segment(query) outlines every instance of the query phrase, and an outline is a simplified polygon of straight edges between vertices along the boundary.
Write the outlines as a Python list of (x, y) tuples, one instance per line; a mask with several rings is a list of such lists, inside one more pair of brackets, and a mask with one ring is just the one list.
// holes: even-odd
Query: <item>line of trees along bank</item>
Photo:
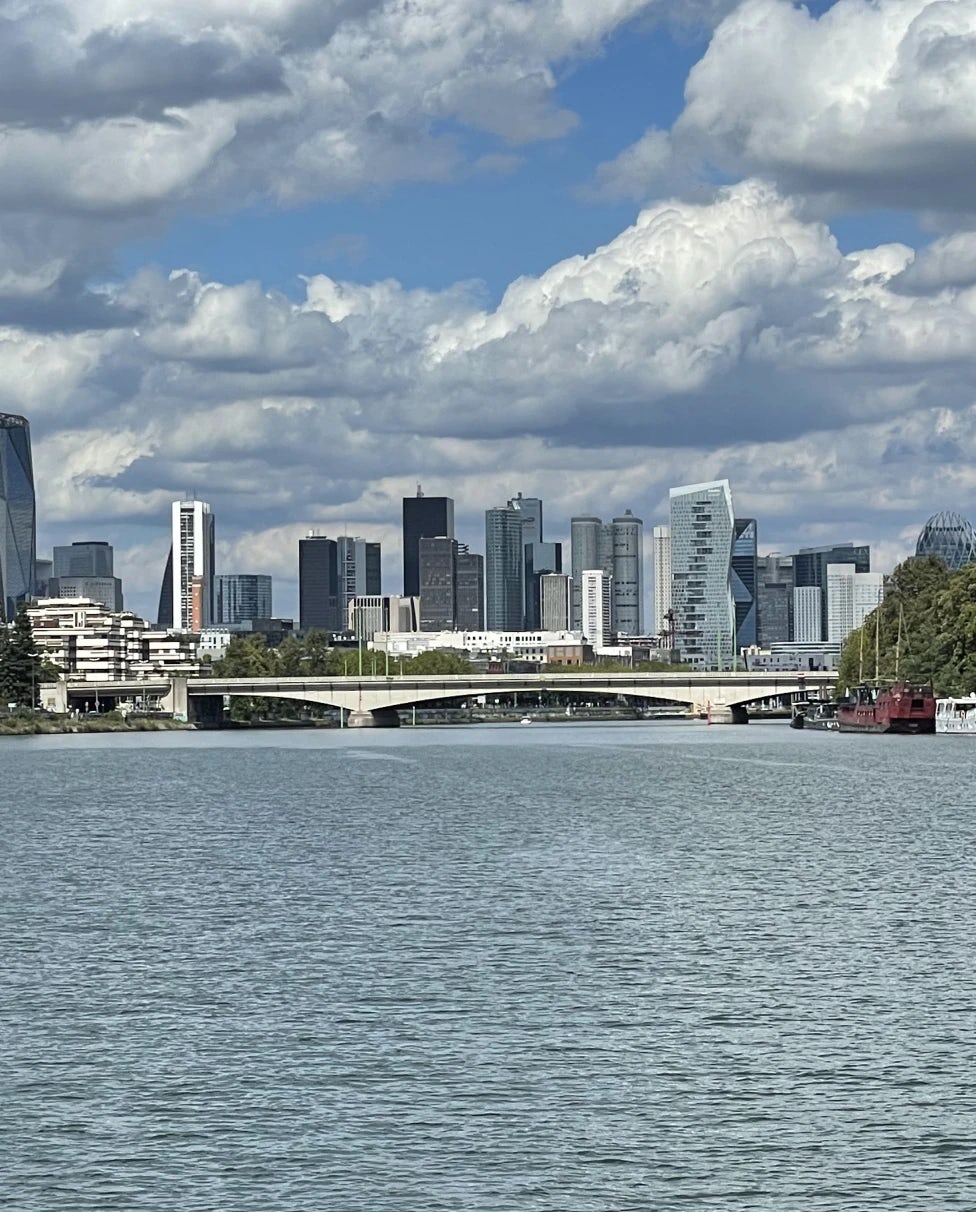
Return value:
[(58, 672), (35, 651), (32, 627), (25, 608), (21, 606), (12, 624), (8, 625), (0, 622), (0, 707), (5, 710), (12, 705), (33, 708), (36, 704), (37, 688), (42, 681), (51, 679)]
[(899, 565), (890, 578), (884, 601), (845, 642), (838, 668), (838, 693), (875, 678), (877, 652), (877, 676), (882, 682), (899, 678), (915, 682), (931, 682), (937, 695), (956, 695), (976, 691), (976, 563), (952, 573), (938, 557), (914, 557)]

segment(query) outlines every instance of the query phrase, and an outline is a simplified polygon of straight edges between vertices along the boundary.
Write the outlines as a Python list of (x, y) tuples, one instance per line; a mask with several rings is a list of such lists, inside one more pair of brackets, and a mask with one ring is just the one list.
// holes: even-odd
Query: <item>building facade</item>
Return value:
[(582, 570), (582, 600), (583, 622), (582, 629), (583, 639), (595, 647), (609, 646), (613, 639), (612, 602), (612, 578), (602, 569)]
[(340, 618), (346, 619), (349, 604), (355, 597), (382, 596), (381, 575), (381, 546), (379, 542), (374, 542), (355, 537), (342, 536), (336, 539), (339, 607)]
[(540, 601), (541, 631), (567, 631), (570, 626), (573, 577), (559, 573), (547, 573), (540, 576)]
[(340, 597), (337, 542), (326, 537), (310, 533), (299, 542), (299, 624), (302, 631), (315, 630), (331, 633), (343, 630), (345, 622), (339, 607)]
[(734, 515), (728, 479), (678, 487), (670, 490), (670, 518), (674, 635), (673, 644), (683, 661), (696, 668), (709, 669), (731, 668), (735, 658), (735, 613), (730, 581), (734, 526)]
[(456, 577), (455, 596), (456, 624), (461, 630), (482, 631), (484, 627), (485, 575), (484, 568), (484, 559), (481, 554), (470, 552), (466, 544), (459, 544), (456, 559)]
[(915, 553), (917, 557), (932, 556), (942, 559), (950, 571), (955, 571), (976, 560), (976, 534), (970, 522), (957, 513), (949, 511), (943, 511), (929, 518), (918, 537)]
[(403, 568), (403, 596), (420, 596), (419, 542), (421, 538), (455, 537), (454, 516), (454, 500), (448, 497), (425, 497), (419, 484), (416, 497), (402, 498), (402, 546)]
[(384, 596), (380, 595), (354, 599), (348, 606), (347, 629), (364, 642), (371, 641), (376, 633), (414, 633), (420, 631), (420, 599), (397, 596)]
[(827, 618), (827, 569), (829, 564), (852, 564), (858, 573), (870, 571), (870, 546), (848, 543), (839, 545), (807, 548), (803, 548), (793, 557), (795, 588), (819, 588), (821, 609), (820, 632), (814, 639), (823, 641), (827, 636), (828, 623)]
[(121, 580), (114, 576), (114, 548), (106, 541), (83, 541), (54, 547), (51, 568), (44, 587), (44, 596), (52, 598), (86, 598), (103, 603), (110, 610), (122, 612), (124, 604)]
[(859, 573), (853, 564), (830, 564), (827, 569), (827, 616), (828, 620), (827, 643), (842, 644), (854, 630), (862, 625), (866, 617), (880, 605), (884, 591), (884, 579), (881, 573)]
[(773, 553), (757, 558), (757, 645), (763, 649), (769, 649), (771, 645), (791, 642), (793, 635), (793, 598), (794, 582), (792, 557)]
[(420, 624), (422, 631), (437, 632), (456, 629), (457, 624), (457, 602), (456, 598), (458, 542), (455, 538), (441, 537), (422, 537), (419, 542), (420, 598), (421, 607)]
[(36, 557), (36, 510), (29, 422), (23, 416), (0, 413), (0, 611), (8, 622), (15, 617), (19, 604), (29, 598), (34, 588), (34, 568)]
[(804, 644), (818, 644), (823, 643), (821, 589), (817, 586), (799, 586), (793, 590), (793, 642)]
[(174, 502), (172, 506), (172, 590), (173, 626), (176, 630), (198, 632), (211, 625), (214, 619), (215, 531), (214, 516), (208, 503), (192, 500)]
[(509, 506), (486, 510), (485, 519), (485, 622), (488, 631), (519, 631), (523, 629), (525, 594), (525, 560), (521, 511)]
[(750, 518), (736, 518), (734, 524), (734, 535), (731, 565), (731, 580), (735, 614), (736, 638), (736, 654), (741, 653), (743, 648), (756, 646), (758, 639), (758, 616), (757, 597), (758, 573), (757, 521)]
[(215, 579), (216, 615), (215, 622), (219, 624), (234, 624), (256, 619), (269, 619), (273, 617), (272, 600), (272, 577), (264, 574), (218, 574)]
[(671, 539), (669, 526), (654, 526), (652, 533), (652, 552), (654, 583), (654, 630), (656, 635), (660, 636), (670, 632), (671, 590)]
[(628, 510), (621, 516), (615, 517), (611, 523), (612, 563), (612, 625), (614, 633), (620, 636), (642, 635), (644, 631), (643, 605), (644, 593), (643, 558), (643, 521)]
[(49, 598), (76, 599), (87, 599), (101, 604), (108, 610), (118, 612), (123, 611), (123, 600), (120, 579), (113, 577), (68, 575), (60, 577), (53, 577), (48, 580), (45, 596)]

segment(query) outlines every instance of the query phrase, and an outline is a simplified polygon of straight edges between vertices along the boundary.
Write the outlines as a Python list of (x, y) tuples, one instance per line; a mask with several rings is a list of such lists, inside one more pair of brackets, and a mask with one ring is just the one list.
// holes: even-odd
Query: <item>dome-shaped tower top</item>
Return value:
[(953, 511), (943, 511), (931, 517), (924, 526), (919, 536), (916, 547), (916, 556), (936, 556), (942, 559), (950, 570), (955, 571), (976, 560), (976, 532), (968, 521)]

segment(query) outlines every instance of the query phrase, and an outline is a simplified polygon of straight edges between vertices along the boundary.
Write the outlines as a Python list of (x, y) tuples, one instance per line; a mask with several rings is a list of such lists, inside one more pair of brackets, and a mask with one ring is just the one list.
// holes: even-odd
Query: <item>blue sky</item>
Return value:
[(550, 538), (567, 538), (570, 515), (635, 509), (649, 525), (664, 518), (669, 484), (728, 475), (740, 513), (758, 516), (762, 550), (829, 540), (871, 541), (881, 568), (903, 556), (926, 515), (944, 506), (972, 513), (975, 234), (970, 210), (976, 174), (976, 0), (848, 0), (799, 6), (787, 0), (609, 0), (593, 7), (574, 0), (354, 0), (343, 6), (273, 0), (241, 10), (218, 0), (161, 0), (141, 13), (92, 0), (68, 9), (25, 9), (0, 30), (0, 371), (0, 408), (31, 418), (37, 468), (40, 547), (92, 536), (115, 542), (130, 606), (151, 614), (167, 539), (168, 502), (191, 486), (215, 507), (222, 570), (273, 573), (279, 611), (293, 611), (298, 536), (344, 528), (384, 542), (386, 588), (399, 587), (399, 498), (417, 483), (455, 496), (460, 536), (480, 548), (484, 509), (519, 491), (545, 497)]

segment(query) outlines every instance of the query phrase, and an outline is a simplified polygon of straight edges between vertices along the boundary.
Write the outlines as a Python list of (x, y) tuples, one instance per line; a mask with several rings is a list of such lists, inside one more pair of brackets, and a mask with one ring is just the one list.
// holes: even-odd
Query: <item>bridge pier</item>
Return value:
[(742, 704), (728, 705), (727, 704), (709, 705), (707, 713), (708, 724), (747, 724), (749, 720), (748, 712), (746, 706)]
[(394, 728), (400, 726), (399, 714), (396, 708), (387, 707), (370, 710), (354, 710), (350, 711), (345, 725), (350, 728)]

